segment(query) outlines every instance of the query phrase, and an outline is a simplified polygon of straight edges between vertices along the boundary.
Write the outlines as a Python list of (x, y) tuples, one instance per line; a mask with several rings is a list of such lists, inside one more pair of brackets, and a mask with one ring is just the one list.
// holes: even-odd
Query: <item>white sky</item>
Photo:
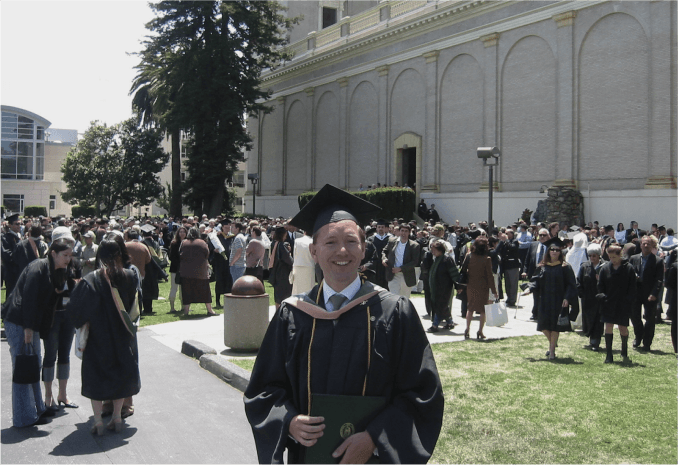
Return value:
[(2, 104), (21, 108), (40, 115), (51, 122), (51, 128), (76, 129), (81, 133), (87, 129), (91, 121), (96, 120), (112, 125), (132, 117), (131, 98), (128, 94), (136, 71), (132, 68), (140, 61), (138, 57), (126, 54), (142, 50), (141, 40), (149, 33), (143, 26), (155, 16), (145, 0), (81, 0), (77, 1), (55, 0), (1, 0), (0, 5), (1, 70), (0, 89), (0, 100)]

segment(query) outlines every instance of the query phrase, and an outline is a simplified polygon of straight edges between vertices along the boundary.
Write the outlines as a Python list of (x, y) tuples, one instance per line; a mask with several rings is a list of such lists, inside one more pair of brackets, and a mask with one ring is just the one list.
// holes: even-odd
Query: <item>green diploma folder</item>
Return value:
[(365, 431), (367, 426), (386, 406), (386, 397), (312, 394), (312, 404), (310, 416), (323, 416), (325, 427), (323, 434), (313, 446), (305, 449), (304, 463), (338, 463), (341, 457), (335, 459), (332, 454), (342, 443), (345, 439), (353, 434)]

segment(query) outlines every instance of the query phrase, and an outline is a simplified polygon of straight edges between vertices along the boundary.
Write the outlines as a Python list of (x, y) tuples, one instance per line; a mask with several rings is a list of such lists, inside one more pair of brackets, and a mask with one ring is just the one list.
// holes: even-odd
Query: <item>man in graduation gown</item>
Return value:
[(398, 296), (359, 278), (358, 268), (365, 252), (365, 239), (356, 217), (365, 218), (374, 211), (375, 206), (327, 184), (292, 221), (298, 228), (314, 231), (314, 242), (310, 247), (312, 255), (324, 272), (324, 281), (310, 291), (285, 300), (271, 322), (259, 352), (245, 396), (245, 410), (253, 431), (260, 463), (281, 463), (287, 447), (289, 463), (303, 462), (306, 453), (324, 433), (326, 418), (310, 415), (313, 394), (383, 396), (387, 404), (367, 425), (366, 430), (347, 437), (331, 455), (342, 463), (364, 463), (376, 454), (381, 463), (426, 463), (433, 451), (442, 425), (444, 402), (442, 389), (432, 352), (414, 307), (408, 299)]
[(377, 285), (386, 289), (388, 288), (388, 282), (386, 276), (386, 269), (381, 260), (383, 248), (388, 244), (389, 240), (392, 236), (388, 231), (388, 222), (382, 219), (377, 220), (376, 233), (369, 240), (374, 247), (372, 256), (368, 257), (370, 264), (370, 268), (374, 270), (374, 277), (370, 281)]
[(14, 260), (14, 253), (21, 239), (20, 233), (21, 229), (21, 224), (18, 213), (7, 217), (7, 231), (2, 234), (1, 241), (2, 273), (6, 288), (6, 296), (9, 296), (14, 288), (20, 274), (19, 266)]

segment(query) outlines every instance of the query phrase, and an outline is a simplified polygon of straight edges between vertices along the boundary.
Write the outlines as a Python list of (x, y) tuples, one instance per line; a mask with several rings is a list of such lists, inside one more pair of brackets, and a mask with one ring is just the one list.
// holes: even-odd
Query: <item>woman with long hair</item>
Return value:
[[(24, 351), (30, 345), (34, 353), (38, 355), (41, 364), (40, 338), (47, 338), (53, 323), (58, 297), (62, 294), (70, 272), (72, 252), (74, 240), (67, 228), (56, 228), (46, 258), (35, 260), (29, 263), (20, 276), (15, 287), (2, 308), (2, 316), (12, 359), (12, 364), (14, 369), (17, 354)], [(54, 415), (53, 410), (48, 410), (42, 398), (40, 383), (22, 384), (12, 383), (13, 426), (22, 427), (46, 423), (45, 417)]]
[(274, 295), (274, 299), (277, 310), (283, 300), (291, 296), (292, 290), (292, 285), (289, 281), (289, 276), (293, 266), (293, 259), (290, 253), (290, 248), (289, 244), (285, 242), (287, 232), (284, 226), (278, 226), (275, 230), (272, 245), (272, 251), (269, 266), (270, 270), (269, 281), (273, 281)]
[(99, 244), (97, 255), (98, 270), (86, 276), (73, 290), (67, 310), (75, 326), (89, 325), (89, 334), (82, 358), (82, 395), (91, 399), (94, 421), (91, 430), (93, 434), (102, 435), (104, 427), (102, 417), (103, 401), (113, 399), (113, 414), (107, 428), (119, 432), (123, 425), (121, 414), (124, 399), (138, 393), (141, 385), (138, 362), (138, 350), (134, 320), (138, 318), (137, 277), (133, 271), (124, 268), (123, 255), (120, 244), (114, 239), (107, 237)]
[(171, 287), (168, 299), (170, 304), (170, 312), (175, 312), (175, 303), (177, 291), (179, 292), (179, 298), (181, 301), (181, 288), (179, 284), (177, 284), (177, 274), (180, 268), (180, 258), (179, 249), (188, 232), (187, 228), (181, 225), (176, 232), (170, 244), (168, 257), (170, 261), (170, 266), (169, 270)]
[(617, 228), (615, 234), (615, 238), (620, 245), (622, 245), (626, 243), (626, 230), (622, 222), (618, 223)]
[(562, 250), (563, 241), (556, 237), (544, 243), (548, 249), (539, 265), (539, 269), (528, 284), (528, 290), (522, 295), (527, 295), (535, 290), (539, 289), (539, 300), (537, 326), (537, 330), (542, 332), (549, 341), (549, 349), (546, 354), (550, 361), (556, 358), (555, 350), (560, 332), (571, 331), (571, 327), (569, 321), (564, 325), (559, 324), (559, 317), (567, 315), (570, 303), (577, 298), (576, 280), (572, 268), (564, 259)]
[(489, 250), (488, 240), (486, 236), (482, 235), (475, 239), (471, 247), (471, 252), (467, 257), (468, 262), (467, 269), (468, 282), (466, 291), (467, 295), (467, 311), (466, 316), (467, 328), (464, 335), (465, 339), (470, 338), (470, 326), (474, 313), (478, 313), (480, 317), (480, 324), (476, 339), (480, 340), (486, 338), (483, 332), (486, 317), (485, 314), (485, 305), (492, 302), (496, 299), (497, 292), (492, 271), (492, 262), (491, 258), (488, 254)]
[(208, 315), (212, 316), (217, 314), (212, 309), (211, 303), (212, 299), (209, 283), (209, 274), (208, 267), (209, 249), (205, 241), (200, 238), (200, 231), (196, 228), (192, 228), (188, 230), (186, 239), (181, 243), (180, 250), (180, 270), (182, 291), (181, 290), (183, 310), (185, 317), (190, 313), (190, 303), (205, 303)]

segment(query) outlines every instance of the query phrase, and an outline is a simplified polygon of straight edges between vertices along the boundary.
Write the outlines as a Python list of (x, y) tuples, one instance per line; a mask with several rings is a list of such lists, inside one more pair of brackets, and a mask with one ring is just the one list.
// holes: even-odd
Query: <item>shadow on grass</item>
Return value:
[(555, 359), (551, 360), (547, 358), (537, 358), (539, 359), (531, 358), (526, 358), (527, 361), (532, 362), (546, 362), (555, 364), (572, 365), (583, 365), (583, 362), (574, 360), (572, 357), (556, 357)]

